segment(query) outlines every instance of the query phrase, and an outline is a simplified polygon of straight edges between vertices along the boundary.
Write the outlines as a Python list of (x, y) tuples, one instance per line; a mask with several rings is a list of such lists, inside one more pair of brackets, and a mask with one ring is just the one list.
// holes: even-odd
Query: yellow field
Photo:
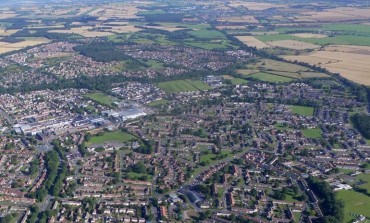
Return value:
[(302, 38), (316, 38), (318, 39), (327, 37), (327, 35), (322, 34), (306, 33), (295, 33), (297, 34), (292, 34), (290, 35)]
[(257, 49), (270, 48), (272, 47), (252, 36), (234, 36), (238, 39), (245, 44), (252, 47), (256, 47)]
[(318, 45), (313, 44), (299, 41), (293, 40), (282, 40), (280, 41), (276, 41), (268, 42), (267, 44), (271, 46), (284, 48), (298, 50), (313, 49), (317, 49), (321, 47)]
[(77, 34), (86, 37), (97, 37), (113, 35), (114, 34), (110, 32), (96, 31), (92, 31), (90, 30), (94, 27), (86, 26), (85, 27), (73, 28), (72, 28), (68, 30), (51, 30), (48, 32), (55, 33), (60, 33), (73, 34)]
[(275, 7), (283, 7), (280, 5), (268, 3), (250, 2), (237, 1), (233, 1), (228, 5), (231, 7), (244, 7), (250, 9), (248, 10), (253, 10), (257, 11), (269, 9)]
[(247, 28), (245, 26), (235, 25), (226, 25), (224, 26), (216, 26), (217, 29), (222, 30), (228, 29), (231, 30), (236, 30), (240, 29), (242, 30)]
[(219, 19), (218, 20), (218, 21), (223, 22), (227, 22), (244, 23), (259, 23), (259, 21), (253, 16), (239, 16), (237, 17), (226, 17)]
[(25, 40), (21, 42), (15, 43), (0, 42), (0, 53), (5, 53), (13, 51), (18, 50), (31, 46), (33, 46), (50, 42), (48, 39), (44, 38), (34, 38), (36, 39), (29, 40)]
[(8, 30), (0, 29), (0, 36), (9, 36), (17, 32), (18, 31), (20, 30)]
[(307, 12), (301, 17), (296, 17), (299, 19), (306, 19), (313, 20), (321, 22), (338, 21), (360, 20), (370, 19), (370, 8), (365, 8), (345, 7), (337, 7), (339, 8), (330, 9), (319, 12), (311, 11), (313, 12)]
[(307, 55), (295, 56), (285, 56), (286, 59), (291, 60), (295, 60), (305, 62), (314, 65), (318, 65), (327, 69), (332, 72), (337, 73), (346, 78), (353, 81), (361, 84), (370, 85), (370, 72), (369, 74), (370, 66), (369, 62), (370, 60), (370, 47), (340, 46), (330, 46), (321, 51), (317, 51)]

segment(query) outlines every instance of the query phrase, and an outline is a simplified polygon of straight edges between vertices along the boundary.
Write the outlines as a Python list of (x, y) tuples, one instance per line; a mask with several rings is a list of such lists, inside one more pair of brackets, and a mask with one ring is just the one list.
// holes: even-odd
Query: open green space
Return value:
[(126, 132), (118, 131), (114, 131), (116, 132), (108, 132), (104, 133), (101, 135), (92, 136), (87, 142), (87, 145), (99, 144), (110, 143), (108, 142), (117, 143), (125, 143), (130, 141), (131, 140), (136, 139), (136, 137)]
[(260, 80), (263, 81), (277, 83), (284, 82), (288, 82), (293, 80), (293, 78), (292, 78), (281, 76), (276, 75), (262, 72), (257, 72), (259, 73), (253, 73), (255, 74), (248, 75), (248, 77), (252, 77)]
[(363, 173), (358, 175), (357, 174), (356, 179), (359, 180), (366, 182), (366, 183), (359, 185), (360, 188), (363, 188), (368, 190), (369, 193), (370, 191), (370, 174), (367, 174)]
[(228, 156), (232, 153), (229, 151), (224, 151), (226, 150), (220, 152), (222, 153), (219, 154), (215, 154), (211, 153), (206, 155), (202, 155), (200, 158), (200, 162), (212, 163), (213, 162), (219, 159), (216, 158), (219, 157), (224, 156)]
[(158, 84), (158, 87), (167, 92), (172, 93), (179, 93), (184, 92), (208, 90), (212, 88), (205, 83), (200, 81), (188, 80), (175, 80), (177, 81), (172, 81), (162, 82)]
[(248, 81), (244, 79), (240, 78), (234, 78), (230, 79), (230, 80), (233, 85), (239, 85), (248, 83)]
[(169, 100), (163, 99), (155, 101), (154, 101), (148, 104), (149, 106), (154, 107), (165, 105), (169, 102), (167, 101)]
[(308, 138), (321, 138), (321, 133), (322, 133), (321, 129), (316, 128), (314, 129), (306, 129), (302, 130), (304, 136)]
[(154, 177), (148, 174), (144, 174), (132, 172), (127, 173), (126, 175), (128, 179), (137, 180), (149, 180), (153, 178)]
[(344, 222), (349, 222), (356, 219), (355, 215), (359, 215), (360, 214), (365, 216), (370, 219), (370, 197), (367, 196), (363, 194), (350, 190), (342, 190), (336, 193), (337, 197), (339, 200), (343, 200), (344, 204)]
[(292, 112), (298, 115), (309, 116), (313, 116), (314, 114), (314, 109), (313, 107), (303, 106), (297, 106), (293, 105), (289, 107), (292, 109)]
[(197, 31), (193, 31), (189, 32), (189, 34), (196, 38), (205, 39), (226, 39), (225, 35), (222, 33), (218, 31), (214, 30), (195, 30)]
[(106, 94), (102, 93), (89, 93), (91, 94), (86, 94), (85, 97), (91, 99), (93, 101), (106, 106), (112, 106), (112, 105), (115, 100), (115, 98)]

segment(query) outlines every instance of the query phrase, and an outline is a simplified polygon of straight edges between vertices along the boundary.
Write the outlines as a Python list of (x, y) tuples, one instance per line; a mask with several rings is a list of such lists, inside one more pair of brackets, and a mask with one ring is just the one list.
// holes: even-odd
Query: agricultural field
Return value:
[[(248, 64), (245, 69), (240, 69), (236, 70), (237, 73), (248, 76), (254, 76), (250, 74), (254, 74), (260, 72), (267, 73), (268, 77), (276, 79), (276, 81), (289, 81), (293, 79), (309, 78), (318, 77), (328, 77), (328, 75), (321, 73), (315, 72), (309, 68), (285, 62), (268, 59), (264, 59), (259, 61), (252, 64)], [(281, 76), (283, 78), (277, 78)], [(276, 82), (271, 80), (269, 81)]]
[(108, 95), (103, 93), (89, 93), (91, 94), (87, 94), (84, 96), (98, 103), (109, 107), (113, 105), (113, 103), (116, 99), (111, 96)]
[(298, 115), (309, 116), (313, 116), (314, 114), (314, 109), (313, 107), (303, 106), (290, 106), (290, 107), (292, 110), (292, 112)]
[(90, 140), (87, 141), (87, 145), (89, 146), (94, 145), (99, 145), (107, 143), (125, 143), (130, 141), (131, 140), (136, 139), (136, 137), (128, 133), (120, 131), (115, 131), (117, 132), (111, 132), (103, 133), (103, 135), (96, 136), (92, 136)]
[(297, 50), (316, 49), (317, 49), (321, 47), (318, 45), (313, 44), (295, 40), (281, 40), (277, 41), (267, 42), (268, 45), (275, 47), (285, 48), (290, 49)]
[(87, 26), (82, 26), (82, 27), (67, 29), (69, 30), (51, 30), (48, 32), (53, 33), (58, 33), (71, 34), (75, 34), (80, 35), (84, 37), (99, 37), (113, 35), (113, 33), (111, 32), (95, 31), (94, 32), (93, 27)]
[(344, 222), (350, 222), (356, 219), (355, 215), (359, 215), (360, 214), (365, 216), (370, 219), (370, 197), (369, 197), (365, 195), (354, 191), (348, 190), (342, 190), (336, 193), (338, 199), (344, 201)]
[(258, 49), (271, 48), (271, 46), (259, 40), (255, 37), (251, 36), (235, 36), (235, 37), (248, 46), (252, 47), (256, 47)]
[(29, 47), (38, 45), (50, 42), (48, 39), (44, 38), (28, 38), (27, 40), (19, 41), (21, 42), (12, 43), (4, 42), (0, 42), (0, 54), (23, 49)]
[(295, 60), (323, 67), (334, 73), (340, 73), (344, 77), (355, 82), (367, 85), (370, 85), (370, 75), (368, 71), (370, 69), (370, 65), (368, 62), (370, 59), (370, 47), (348, 46), (339, 46), (330, 46), (326, 47), (321, 51), (317, 51), (312, 53), (294, 56), (284, 56), (284, 58), (291, 61)]
[(190, 34), (196, 38), (203, 39), (224, 39), (226, 38), (225, 35), (218, 31), (214, 30), (199, 30), (195, 31), (191, 31)]
[(182, 92), (199, 91), (207, 90), (211, 89), (211, 87), (205, 83), (200, 81), (188, 80), (178, 80), (174, 81), (162, 82), (158, 84), (158, 87), (165, 91), (169, 93), (178, 93)]

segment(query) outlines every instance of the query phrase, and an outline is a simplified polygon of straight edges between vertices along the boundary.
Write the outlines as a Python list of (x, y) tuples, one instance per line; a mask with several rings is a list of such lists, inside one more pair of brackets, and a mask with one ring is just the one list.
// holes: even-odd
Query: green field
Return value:
[(354, 191), (343, 190), (336, 193), (337, 194), (337, 198), (344, 201), (344, 211), (345, 215), (344, 222), (349, 222), (355, 219), (355, 215), (354, 217), (353, 214), (360, 214), (365, 216), (370, 219), (370, 197), (369, 197), (365, 195)]
[(240, 85), (248, 83), (248, 81), (244, 79), (240, 78), (234, 78), (230, 79), (230, 80), (233, 85)]
[(148, 104), (149, 106), (154, 107), (160, 106), (162, 105), (166, 105), (169, 101), (165, 99), (161, 99), (161, 100), (154, 101)]
[(128, 179), (137, 180), (142, 180), (139, 178), (143, 177), (147, 177), (148, 180), (150, 180), (154, 177), (151, 175), (147, 174), (143, 174), (132, 172), (130, 172), (126, 174)]
[(356, 179), (359, 180), (366, 181), (367, 183), (360, 185), (360, 187), (368, 190), (369, 193), (370, 191), (370, 174), (365, 174), (363, 173), (358, 175), (357, 174)]
[(219, 155), (225, 155), (229, 156), (231, 154), (230, 151), (221, 151), (221, 153), (219, 154), (215, 154), (211, 153), (206, 155), (202, 155), (200, 158), (200, 162), (207, 162), (211, 163), (215, 161), (216, 161), (216, 157)]
[(222, 33), (218, 31), (214, 30), (196, 30), (198, 31), (193, 31), (189, 32), (189, 34), (196, 38), (203, 39), (226, 39), (225, 35)]
[(113, 103), (115, 98), (113, 98), (113, 97), (103, 93), (89, 93), (91, 94), (86, 94), (85, 97), (91, 99), (93, 101), (106, 106), (112, 106)]
[(292, 112), (298, 115), (309, 116), (313, 116), (314, 114), (314, 109), (313, 107), (303, 106), (290, 106), (290, 107), (292, 110)]
[(304, 136), (308, 138), (321, 138), (321, 133), (323, 132), (319, 129), (306, 129), (302, 130)]
[(293, 80), (292, 78), (280, 76), (267, 73), (261, 72), (259, 72), (254, 74), (248, 75), (248, 77), (252, 77), (260, 80), (263, 81), (277, 83), (284, 82), (288, 82)]
[(217, 42), (204, 41), (196, 40), (188, 40), (183, 43), (186, 44), (186, 45), (198, 48), (207, 49), (205, 50), (223, 49), (231, 48), (232, 49), (236, 49), (239, 47), (231, 44), (230, 43), (230, 42), (226, 40), (224, 40)]
[(172, 81), (162, 82), (158, 84), (158, 87), (165, 91), (169, 93), (177, 93), (195, 91), (200, 91), (207, 90), (211, 89), (211, 87), (205, 83), (201, 81), (187, 80), (175, 80), (177, 81)]
[(87, 140), (87, 145), (100, 144), (108, 143), (111, 142), (120, 143), (124, 143), (136, 138), (136, 137), (126, 132), (118, 131), (114, 132), (107, 132), (100, 136), (93, 136), (88, 142)]

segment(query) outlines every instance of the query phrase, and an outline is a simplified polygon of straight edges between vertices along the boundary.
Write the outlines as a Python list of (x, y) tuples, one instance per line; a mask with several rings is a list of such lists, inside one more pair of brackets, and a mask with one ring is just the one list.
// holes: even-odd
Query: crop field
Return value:
[(241, 23), (258, 23), (259, 21), (253, 16), (239, 16), (237, 17), (225, 17), (218, 19), (218, 21), (223, 22)]
[(18, 31), (20, 31), (16, 29), (12, 30), (0, 29), (0, 36), (9, 36), (17, 32)]
[(92, 94), (87, 94), (84, 96), (100, 104), (107, 106), (112, 106), (113, 103), (115, 98), (112, 97), (103, 93), (90, 93)]
[(277, 83), (284, 82), (288, 82), (293, 80), (292, 78), (280, 76), (272, 74), (261, 72), (257, 72), (259, 73), (253, 73), (255, 74), (248, 75), (248, 77), (252, 77), (260, 80), (263, 81)]
[(203, 39), (225, 39), (226, 37), (221, 32), (214, 30), (198, 30), (196, 31), (191, 31), (190, 34), (196, 38)]
[(304, 136), (308, 138), (321, 138), (321, 133), (323, 132), (319, 129), (306, 129), (302, 130)]
[(298, 33), (294, 34), (290, 34), (293, 36), (301, 38), (318, 38), (318, 39), (327, 37), (327, 35), (322, 34), (306, 33)]
[(120, 131), (115, 131), (117, 132), (109, 132), (102, 134), (104, 135), (97, 136), (93, 136), (87, 143), (87, 145), (98, 145), (106, 143), (124, 143), (136, 138), (136, 137), (128, 133)]
[(255, 37), (251, 36), (235, 36), (235, 37), (248, 46), (252, 47), (256, 47), (258, 49), (270, 48), (271, 46), (261, 41)]
[(305, 42), (294, 40), (279, 40), (277, 41), (267, 42), (268, 45), (275, 47), (285, 48), (290, 49), (297, 50), (316, 49), (320, 48), (320, 46), (318, 45), (313, 44)]
[(17, 50), (19, 50), (23, 49), (27, 47), (34, 46), (50, 42), (48, 39), (44, 38), (34, 38), (30, 39), (24, 40), (23, 41), (15, 43), (1, 42), (0, 43), (0, 53), (5, 53)]
[(370, 197), (367, 196), (363, 194), (350, 190), (342, 190), (336, 193), (338, 199), (343, 200), (345, 204), (344, 207), (344, 222), (350, 222), (356, 219), (355, 215), (359, 215), (360, 214), (365, 216), (370, 219)]
[(212, 88), (205, 83), (200, 81), (186, 80), (177, 80), (175, 81), (162, 82), (158, 84), (158, 87), (167, 92), (172, 93), (188, 92), (193, 91), (199, 91), (208, 90)]
[(370, 68), (370, 64), (367, 62), (370, 61), (370, 47), (346, 46), (330, 46), (321, 51), (317, 51), (309, 54), (305, 54), (296, 56), (284, 56), (284, 58), (290, 60), (294, 61), (295, 60), (323, 67), (334, 73), (338, 73), (342, 76), (348, 79), (361, 84), (370, 85), (370, 75), (368, 71)]
[(86, 37), (99, 37), (113, 35), (113, 33), (111, 32), (95, 31), (91, 29), (94, 27), (86, 26), (81, 26), (83, 27), (76, 28), (72, 28), (68, 30), (51, 30), (48, 32), (53, 33), (60, 33), (73, 34), (77, 34)]
[(290, 106), (290, 107), (292, 110), (292, 112), (298, 115), (309, 116), (313, 116), (314, 114), (314, 109), (313, 107), (303, 106)]
[(321, 11), (315, 11), (307, 12), (303, 13), (306, 15), (299, 16), (296, 18), (301, 19), (303, 18), (308, 19), (313, 21), (322, 22), (336, 22), (345, 21), (358, 20), (360, 16), (360, 18), (365, 20), (370, 18), (370, 9), (368, 8), (346, 7), (338, 7), (336, 8), (328, 9)]
[(234, 1), (229, 4), (231, 8), (232, 7), (236, 7), (236, 8), (240, 7), (244, 7), (250, 10), (254, 10), (257, 11), (269, 9), (275, 7), (280, 7), (281, 5), (274, 4), (268, 3), (252, 2), (238, 1)]

